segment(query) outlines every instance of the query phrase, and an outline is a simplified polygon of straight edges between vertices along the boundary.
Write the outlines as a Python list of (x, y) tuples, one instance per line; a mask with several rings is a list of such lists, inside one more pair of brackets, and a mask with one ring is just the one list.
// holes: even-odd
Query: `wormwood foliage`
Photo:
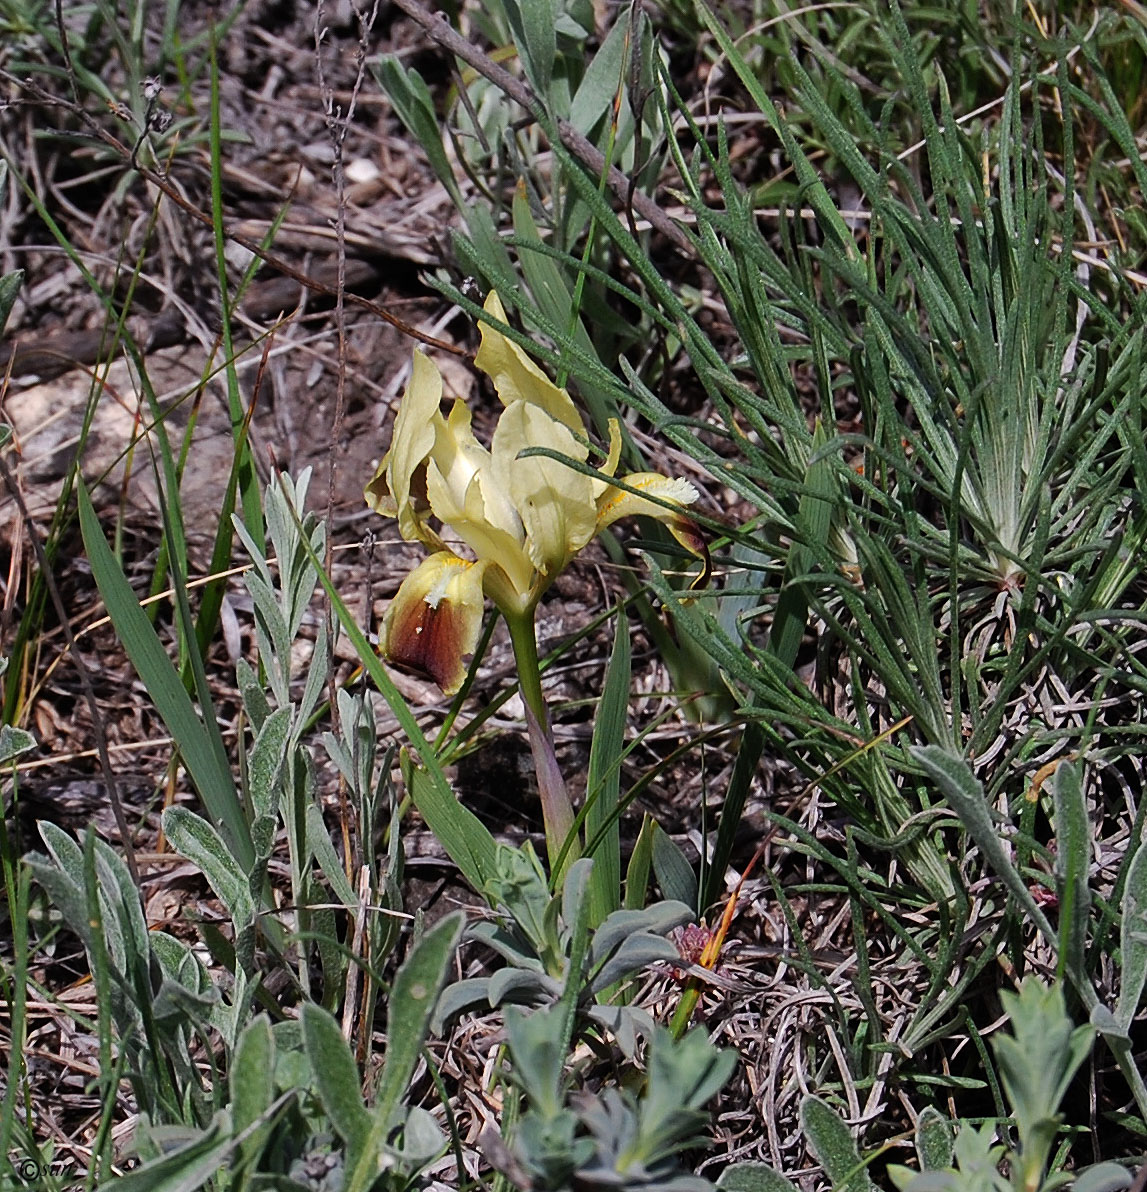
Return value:
[(735, 1053), (718, 1051), (700, 1029), (675, 1040), (665, 1028), (657, 1028), (650, 1042), (645, 1075), (638, 1088), (608, 1087), (599, 1093), (565, 1094), (563, 1086), (564, 1057), (554, 1043), (559, 1011), (551, 1006), (528, 1014), (510, 1008), (506, 1016), (508, 1047), (514, 1063), (514, 1081), (528, 1097), (529, 1106), (510, 1136), (508, 1151), (496, 1151), (504, 1169), (522, 1186), (560, 1189), (582, 1184), (679, 1192), (705, 1192), (712, 1184), (679, 1169), (678, 1152), (701, 1143), (708, 1120), (707, 1105), (727, 1081), (736, 1062)]
[[(467, 932), (468, 938), (492, 949), (507, 966), (489, 977), (473, 978), (450, 985), (439, 1004), (436, 1021), (440, 1024), (467, 1009), (484, 1004), (489, 1008), (508, 1003), (536, 1006), (559, 1003), (569, 1012), (582, 1014), (593, 1023), (614, 1033), (626, 1054), (633, 1057), (638, 1033), (648, 1038), (654, 1030), (650, 1014), (636, 1006), (614, 1004), (618, 985), (652, 963), (680, 959), (677, 947), (664, 937), (674, 928), (692, 921), (695, 912), (686, 904), (666, 899), (639, 910), (617, 909), (592, 929), (589, 892), (595, 862), (585, 858), (571, 865), (561, 895), (551, 895), (543, 869), (528, 842), (520, 849), (498, 846), (498, 874), (485, 891), (498, 916), (495, 922), (477, 922)], [(567, 1039), (575, 1025), (567, 1021)]]
[[(930, 1106), (916, 1121), (915, 1140), (919, 1172), (898, 1164), (889, 1165), (889, 1175), (900, 1192), (1046, 1192), (1069, 1185), (1079, 1192), (1115, 1192), (1132, 1184), (1131, 1173), (1119, 1164), (1105, 1161), (1077, 1173), (1049, 1172), (1050, 1155), (1062, 1122), (1059, 1110), (1073, 1078), (1090, 1053), (1096, 1032), (1089, 1025), (1074, 1027), (1066, 1011), (1062, 988), (1029, 976), (1015, 992), (1005, 990), (1001, 995), (1011, 1031), (992, 1038), (1011, 1112), (1010, 1122), (989, 1120), (978, 1126), (965, 1124), (956, 1129)], [(854, 1192), (875, 1192), (876, 1186), (866, 1171), (874, 1156), (862, 1157), (847, 1126), (827, 1102), (810, 1094), (802, 1101), (801, 1122), (811, 1148), (835, 1187)], [(717, 1184), (734, 1192), (791, 1192), (797, 1186), (764, 1164), (740, 1164), (728, 1168)], [(1015, 1131), (1008, 1142), (1008, 1124)]]
[[(503, 1006), (513, 1088), (525, 1099), (526, 1110), (501, 1140), (489, 1138), (488, 1154), (495, 1165), (520, 1186), (562, 1189), (574, 1181), (638, 1189), (664, 1187), (686, 1192), (712, 1186), (678, 1169), (677, 1152), (696, 1144), (707, 1119), (704, 1107), (728, 1080), (737, 1057), (714, 1047), (700, 1029), (677, 1041), (642, 1008), (625, 1002), (625, 981), (655, 961), (680, 960), (677, 948), (664, 937), (672, 928), (693, 920), (693, 911), (683, 903), (664, 900), (640, 910), (619, 909), (591, 928), (593, 860), (579, 859), (569, 869), (561, 895), (550, 895), (542, 868), (528, 845), (521, 849), (499, 848), (499, 873), (487, 891), (498, 921), (471, 926), (468, 937), (491, 948), (506, 965), (491, 976), (461, 981), (445, 989), (435, 1018), (441, 1022), (477, 1005)], [(643, 1073), (633, 1068), (622, 1086), (598, 1088), (572, 1075), (569, 1051), (575, 1040), (612, 1036), (628, 1059), (635, 1059), (640, 1038), (647, 1043)]]
[[(1131, 1174), (1117, 1163), (1103, 1162), (1077, 1173), (1048, 1172), (1052, 1149), (1062, 1121), (1059, 1110), (1073, 1078), (1090, 1053), (1095, 1033), (1091, 1026), (1074, 1027), (1066, 1012), (1062, 988), (1031, 977), (1022, 982), (1017, 992), (1005, 991), (1001, 995), (1012, 1031), (992, 1039), (1014, 1123), (1013, 1142), (995, 1144), (993, 1124), (960, 1128), (953, 1142), (949, 1127), (933, 1112), (917, 1123), (917, 1151), (922, 1170), (918, 1175), (899, 1165), (889, 1171), (900, 1192), (1037, 1192), (1071, 1185), (1079, 1192), (1109, 1192), (1130, 1186)], [(1006, 1165), (1007, 1177), (1000, 1173), (1001, 1160)]]
[[(348, 955), (337, 939), (333, 906), (364, 922), (363, 953), (380, 967), (395, 944), (401, 862), (397, 831), (387, 852), (374, 853), (375, 827), (394, 807), (387, 760), (377, 758), (374, 721), (361, 700), (340, 693), (340, 734), (326, 734), (325, 749), (342, 772), (366, 835), (363, 846), (365, 880), (356, 891), (333, 847), (315, 793), (314, 758), (305, 736), (329, 676), (329, 655), (321, 632), (300, 683), (294, 648), (316, 586), (315, 555), (322, 547), (324, 527), (311, 516), (301, 517), (309, 473), (294, 484), (275, 481), (266, 492), (267, 525), (277, 564), (273, 569), (242, 527), (256, 566), (245, 579), (254, 604), (260, 670), (241, 663), (237, 680), (252, 731), (233, 807), (211, 802), (221, 825), (239, 824), (232, 836), (190, 808), (169, 807), (163, 825), (171, 846), (199, 867), (231, 921), (229, 939), (209, 924), (200, 925), (219, 976), (210, 973), (198, 951), (169, 932), (148, 930), (138, 893), (122, 859), (90, 832), (82, 846), (50, 823), (40, 828), (48, 853), (26, 858), (32, 874), (82, 936), (107, 1032), (106, 1096), (114, 1097), (120, 1073), (129, 1080), (141, 1116), (133, 1144), (143, 1164), (115, 1184), (128, 1189), (259, 1188), (403, 1188), (446, 1149), (447, 1137), (429, 1113), (406, 1100), (463, 925), (456, 913), (421, 935), (390, 984), (384, 1065), (366, 1103), (357, 1062), (333, 1013), (348, 990)], [(146, 642), (154, 631), (117, 595), (124, 580), (110, 556), (96, 555), (113, 620)], [(268, 860), (281, 840), (291, 861), (292, 922), (279, 918), (267, 879)], [(268, 977), (277, 971), (303, 1009), (295, 1017), (269, 992)], [(168, 682), (165, 654), (137, 652), (154, 686)], [(380, 979), (370, 967), (364, 1017), (369, 1033)], [(198, 717), (173, 722), (186, 733), (199, 728)]]

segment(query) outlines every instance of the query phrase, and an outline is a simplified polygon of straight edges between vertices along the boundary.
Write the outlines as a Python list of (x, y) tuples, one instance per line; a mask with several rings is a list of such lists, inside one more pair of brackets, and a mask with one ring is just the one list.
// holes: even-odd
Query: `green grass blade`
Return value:
[(1084, 957), (1090, 906), (1088, 876), (1093, 846), (1093, 835), (1082, 787), (1078, 763), (1068, 761), (1060, 764), (1051, 782), (1054, 807), (1057, 854), (1055, 868), (1060, 905), (1059, 914), (1060, 943), (1057, 976), (1062, 981), (1065, 971), (1073, 971), (1075, 981), (1087, 979)]
[(164, 830), (174, 850), (199, 868), (231, 917), (235, 928), (236, 954), (243, 953), (243, 935), (253, 928), (256, 910), (252, 895), (250, 878), (236, 860), (212, 825), (185, 807), (171, 806), (163, 814)]
[(680, 847), (656, 822), (652, 834), (652, 860), (655, 873), (665, 899), (682, 902), (697, 909), (698, 886), (696, 875)]
[[(216, 32), (213, 25), (210, 55), (210, 119), (209, 136), (211, 175), (211, 198), (215, 256), (222, 320), (222, 337), (228, 404), (233, 434), (239, 458), (238, 477), (244, 524), (257, 542), (263, 542), (263, 524), (258, 479), (245, 431), (246, 421), (239, 386), (231, 328), (232, 303), (229, 292), (222, 182), (222, 122), (220, 110), (220, 78), (217, 54)], [(232, 531), (230, 518), (226, 510), (220, 520), (219, 535), (229, 544)]]
[(954, 1139), (952, 1126), (948, 1119), (932, 1106), (926, 1106), (918, 1116), (915, 1132), (915, 1144), (921, 1171), (939, 1171), (951, 1166), (954, 1159)]
[(726, 1168), (717, 1181), (717, 1187), (724, 1192), (798, 1192), (797, 1186), (774, 1169), (763, 1163), (755, 1162), (742, 1162)]
[(7, 320), (23, 281), (24, 275), (23, 270), (16, 270), (0, 277), (0, 333), (2, 333)]
[(1138, 1010), (1147, 981), (1147, 848), (1140, 844), (1129, 867), (1122, 900), (1121, 953), (1122, 960), (1120, 993), (1114, 1017), (1120, 1028), (1125, 1034)]
[(1048, 942), (1055, 946), (1058, 938), (1045, 916), (1036, 903), (1026, 884), (1008, 856), (992, 818), (982, 785), (976, 778), (966, 761), (938, 745), (912, 747), (910, 754), (934, 782), (961, 820), (965, 829), (978, 846), (986, 862), (993, 870)]
[(504, 10), (511, 26), (522, 66), (540, 97), (549, 100), (557, 50), (556, 25), (559, 9), (555, 0), (504, 0)]
[[(596, 352), (575, 306), (574, 296), (558, 263), (550, 254), (537, 251), (543, 242), (525, 195), (519, 191), (514, 197), (512, 208), (520, 265), (529, 287), (530, 293), (550, 324), (568, 330), (573, 341), (586, 356), (593, 357)], [(579, 384), (580, 394), (588, 409), (592, 423), (600, 435), (607, 435), (609, 419), (618, 416), (617, 403), (606, 390), (584, 379)], [(528, 309), (523, 307), (523, 317), (528, 319)]]
[(763, 88), (756, 74), (746, 61), (735, 42), (704, 0), (697, 0), (697, 11), (716, 40), (755, 105), (784, 143), (787, 154), (793, 163), (797, 177), (823, 229), (835, 239), (838, 245), (852, 256), (856, 253), (852, 234), (829, 194), (824, 184)]
[(590, 842), (601, 832), (598, 846), (593, 853), (594, 865), (589, 888), (591, 926), (596, 926), (620, 905), (621, 889), (620, 830), (617, 810), (631, 676), (631, 655), (628, 623), (623, 607), (618, 607), (614, 641), (593, 731), (587, 779), (587, 807), (585, 819), (585, 838)]
[(649, 880), (652, 868), (653, 833), (657, 823), (652, 816), (646, 813), (627, 869), (624, 902), (624, 909), (637, 910), (644, 908), (646, 904)]
[(176, 1151), (142, 1167), (102, 1183), (97, 1192), (162, 1192), (195, 1192), (215, 1177), (237, 1145), (237, 1139), (227, 1134), (220, 1138), (218, 1123), (226, 1118), (221, 1114), (214, 1125), (199, 1138)]
[(721, 897), (725, 889), (724, 878), (733, 850), (745, 804), (754, 780), (765, 743), (764, 733), (755, 721), (748, 721), (739, 746), (719, 820), (711, 864), (707, 865), (699, 907), (702, 914)]
[(6, 1156), (11, 1153), (17, 1122), (17, 1112), (20, 1102), (20, 1091), (24, 1088), (27, 1070), (25, 1048), (27, 1033), (28, 972), (32, 951), (29, 935), (30, 886), (33, 875), (31, 867), (17, 862), (5, 819), (0, 819), (0, 865), (3, 871), (4, 893), (10, 916), (10, 936), (13, 960), (10, 966), (5, 962), (0, 971), (0, 996), (9, 1011), (9, 1056), (6, 1067), (6, 1083), (0, 1109), (0, 1153)]
[(827, 435), (819, 421), (813, 439), (813, 448), (817, 453), (811, 461), (805, 475), (806, 490), (800, 497), (797, 526), (802, 541), (790, 549), (782, 588), (769, 638), (770, 649), (788, 668), (793, 666), (807, 625), (809, 604), (808, 582), (803, 577), (815, 568), (817, 554), (827, 551), (833, 511), (839, 503), (839, 491), (832, 457), (822, 451), (827, 441)]
[(365, 1192), (377, 1177), (376, 1155), (391, 1126), (393, 1117), (407, 1091), (429, 1030), (430, 1020), (449, 973), (450, 966), (464, 926), (464, 914), (456, 911), (439, 922), (422, 937), (397, 973), (390, 993), (386, 1058), (373, 1109), (373, 1122), (361, 1156), (348, 1181), (348, 1192)]
[(211, 819), (219, 827), (241, 866), (248, 870), (254, 862), (254, 851), (228, 760), (216, 740), (208, 733), (174, 666), (106, 542), (87, 489), (81, 482), (77, 486), (80, 527), (92, 572), (117, 635), (174, 740)]
[(454, 171), (444, 147), (433, 98), (424, 80), (417, 70), (404, 64), (396, 55), (386, 55), (373, 68), (375, 78), (391, 102), (395, 113), (425, 154), (436, 176), (447, 190), (456, 207), (461, 210), (466, 206), (454, 175)]
[[(274, 1101), (275, 1089), (275, 1043), (269, 1020), (265, 1015), (260, 1015), (245, 1028), (235, 1048), (228, 1078), (233, 1120), (236, 1131), (241, 1132), (262, 1121)], [(265, 1132), (259, 1132), (241, 1149), (250, 1160), (255, 1158)]]

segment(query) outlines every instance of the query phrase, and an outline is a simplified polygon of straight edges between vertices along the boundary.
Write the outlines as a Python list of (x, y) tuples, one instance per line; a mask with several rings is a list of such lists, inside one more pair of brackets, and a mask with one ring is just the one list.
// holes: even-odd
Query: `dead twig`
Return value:
[[(102, 127), (79, 105), (51, 93), (31, 80), (18, 77), (5, 70), (0, 70), (0, 77), (19, 88), (28, 92), (45, 105), (64, 109), (81, 121), (93, 137), (109, 147), (129, 165), (131, 160), (131, 149)], [(225, 223), (222, 231), (225, 238), (252, 253), (272, 269), (293, 280), (311, 292), (336, 300), (339, 292), (337, 284), (328, 285), (298, 270), (251, 238), (229, 228)], [(440, 351), (462, 357), (470, 356), (468, 350), (438, 339), (405, 322), (375, 302), (352, 292), (344, 291), (344, 301), (368, 311), (406, 335)], [(141, 177), (156, 187), (172, 202), (193, 219), (210, 229), (214, 226), (210, 213), (202, 211), (163, 175), (139, 163), (136, 168)], [(8, 164), (13, 174), (26, 188), (20, 168), (0, 147), (0, 155)]]
[(555, 132), (560, 143), (590, 171), (599, 176), (605, 174), (609, 187), (621, 202), (627, 203), (685, 254), (692, 255), (692, 247), (687, 237), (673, 220), (650, 197), (632, 189), (630, 177), (616, 167), (607, 165), (604, 155), (568, 121), (551, 119), (539, 97), (526, 85), (457, 33), (442, 14), (432, 14), (416, 0), (394, 0), (396, 6), (425, 30), (433, 41), (471, 66), (527, 111), (552, 139)]

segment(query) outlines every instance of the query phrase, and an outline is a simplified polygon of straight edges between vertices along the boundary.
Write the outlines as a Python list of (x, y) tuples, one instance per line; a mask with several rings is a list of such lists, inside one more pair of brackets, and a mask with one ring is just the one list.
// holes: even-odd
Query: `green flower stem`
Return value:
[(675, 1010), (669, 1026), (670, 1034), (674, 1040), (680, 1040), (688, 1028), (702, 992), (701, 982), (696, 977), (690, 977), (687, 981)]
[(526, 711), (527, 728), (536, 771), (545, 827), (547, 851), (551, 865), (553, 883), (560, 888), (565, 869), (581, 854), (576, 838), (566, 852), (560, 873), (556, 871), (566, 840), (574, 832), (574, 814), (562, 775), (558, 766), (548, 711), (542, 690), (533, 617), (532, 613), (506, 618), (517, 665), (520, 688)]

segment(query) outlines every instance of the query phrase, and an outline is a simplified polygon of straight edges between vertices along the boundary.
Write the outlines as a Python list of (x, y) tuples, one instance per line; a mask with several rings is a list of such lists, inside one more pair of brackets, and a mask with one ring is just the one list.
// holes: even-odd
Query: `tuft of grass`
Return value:
[[(728, 572), (722, 587), (686, 598), (656, 571), (650, 586), (683, 640), (714, 663), (754, 729), (743, 745), (749, 774), (761, 752), (782, 757), (845, 817), (842, 845), (820, 839), (787, 815), (765, 809), (786, 848), (842, 873), (843, 884), (825, 886), (850, 904), (861, 989), (871, 979), (864, 925), (873, 913), (930, 976), (904, 1035), (924, 1049), (965, 1032), (964, 999), (1003, 942), (1017, 970), (1029, 963), (1039, 918), (1030, 899), (971, 900), (979, 865), (1000, 875), (966, 813), (921, 767), (914, 743), (971, 764), (1025, 875), (1016, 892), (1049, 864), (1047, 846), (1067, 830), (1037, 780), (1057, 759), (1084, 758), (1083, 796), (1097, 842), (1124, 839), (1128, 811), (1106, 801), (1102, 776), (1121, 765), (1142, 774), (1137, 729), (1143, 686), (1125, 645), (1142, 617), (1142, 312), (1119, 249), (1096, 259), (1085, 247), (1112, 209), (1085, 197), (1096, 145), (1123, 146), (1121, 193), (1138, 186), (1132, 127), (1091, 43), (1066, 18), (1018, 20), (993, 11), (985, 22), (955, 4), (926, 24), (912, 8), (829, 4), (813, 11), (720, 13), (703, 4), (671, 7), (675, 34), (709, 45), (709, 103), (719, 114), (702, 119), (664, 60), (654, 55), (646, 106), (657, 105), (676, 177), (669, 192), (685, 213), (686, 256), (705, 271), (731, 340), (716, 344), (659, 247), (620, 213), (559, 123), (563, 109), (549, 82), (524, 68), (559, 171), (531, 205), (529, 226), (493, 199), (489, 217), (468, 206), (460, 257), (504, 291), (522, 279), (523, 320), (553, 341), (552, 366), (567, 368), (589, 403), (605, 391), (633, 424), (650, 426), (743, 501), (740, 522), (714, 521)], [(560, 283), (571, 293), (593, 286), (655, 339), (661, 354), (623, 348), (615, 361), (570, 331), (547, 298)], [(842, 1016), (842, 1041), (855, 1079), (870, 1079), (886, 1055), (882, 1017), (862, 992), (860, 1019)], [(765, 130), (754, 164), (781, 181), (769, 191), (734, 159), (734, 105)], [(707, 403), (701, 416), (682, 415), (661, 396), (665, 360), (690, 370)], [(988, 917), (994, 927), (959, 963), (953, 992), (944, 988), (970, 915)], [(557, 213), (578, 203), (591, 215), (586, 237), (571, 247), (558, 230)], [(1099, 980), (1103, 946), (1076, 943), (1080, 990)], [(1112, 909), (1079, 922), (1083, 939), (1107, 938)], [(922, 932), (902, 926), (910, 908), (931, 907)], [(1141, 1080), (1133, 1063), (1123, 1070), (1142, 1112)], [(1043, 932), (1054, 965), (1064, 940)], [(725, 808), (744, 806), (740, 782)]]

